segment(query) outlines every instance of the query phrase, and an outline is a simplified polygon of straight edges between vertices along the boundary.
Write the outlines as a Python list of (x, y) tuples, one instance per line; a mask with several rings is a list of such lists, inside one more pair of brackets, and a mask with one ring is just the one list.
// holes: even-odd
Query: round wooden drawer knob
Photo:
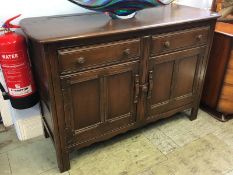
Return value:
[(203, 37), (204, 36), (200, 34), (200, 35), (197, 36), (197, 40), (200, 41), (201, 41)]
[(171, 42), (167, 41), (164, 43), (164, 47), (167, 49), (171, 48), (170, 47), (170, 43)]
[(78, 59), (76, 60), (78, 64), (84, 64), (86, 60), (84, 57), (78, 57), (80, 58), (76, 58)]
[(125, 49), (123, 53), (124, 53), (125, 56), (129, 56), (131, 53), (130, 49)]

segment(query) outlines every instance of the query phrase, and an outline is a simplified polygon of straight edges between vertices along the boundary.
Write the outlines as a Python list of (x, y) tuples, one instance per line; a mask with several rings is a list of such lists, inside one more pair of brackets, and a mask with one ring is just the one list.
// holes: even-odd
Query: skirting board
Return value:
[(43, 135), (42, 119), (40, 109), (39, 104), (36, 105), (28, 109), (22, 110), (18, 110), (14, 109), (12, 110), (13, 116), (13, 121), (16, 131), (19, 140), (26, 140), (39, 136)]

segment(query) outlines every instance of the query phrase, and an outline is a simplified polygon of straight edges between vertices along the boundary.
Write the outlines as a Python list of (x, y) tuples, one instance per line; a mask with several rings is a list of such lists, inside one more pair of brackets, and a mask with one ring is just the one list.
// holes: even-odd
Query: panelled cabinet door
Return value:
[[(62, 86), (63, 91), (65, 119), (67, 131), (67, 136), (68, 144), (70, 144), (74, 141), (70, 138), (75, 138), (75, 141), (80, 143), (83, 140), (89, 140), (110, 132), (119, 128), (125, 127), (134, 123), (136, 118), (137, 100), (138, 100), (139, 88), (138, 61), (134, 61), (134, 62), (117, 65), (83, 72), (71, 75), (71, 76), (62, 78)], [(73, 137), (68, 137), (70, 133)]]
[(154, 118), (159, 114), (168, 112), (168, 111), (184, 105), (192, 103), (198, 95), (198, 86), (201, 74), (200, 70), (203, 62), (205, 47), (201, 47), (173, 53), (152, 58), (150, 58), (149, 65), (148, 81), (149, 83), (148, 87), (147, 104), (147, 113), (146, 115), (147, 119)]

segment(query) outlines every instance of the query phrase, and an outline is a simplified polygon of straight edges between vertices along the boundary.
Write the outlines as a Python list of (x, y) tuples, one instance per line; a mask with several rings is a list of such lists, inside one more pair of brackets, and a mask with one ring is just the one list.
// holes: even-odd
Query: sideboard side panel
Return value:
[(65, 134), (67, 130), (66, 131), (65, 124), (63, 115), (64, 113), (62, 95), (59, 77), (58, 71), (57, 54), (57, 49), (55, 45), (53, 44), (44, 44), (44, 49), (45, 57), (44, 61), (46, 65), (46, 67), (48, 71), (48, 80), (49, 94), (51, 105), (51, 113), (50, 113), (52, 117), (54, 128), (53, 134), (54, 136), (54, 145), (56, 149), (56, 151), (58, 166), (61, 172), (63, 172), (69, 169), (70, 167), (69, 155), (69, 151), (66, 149), (66, 145)]

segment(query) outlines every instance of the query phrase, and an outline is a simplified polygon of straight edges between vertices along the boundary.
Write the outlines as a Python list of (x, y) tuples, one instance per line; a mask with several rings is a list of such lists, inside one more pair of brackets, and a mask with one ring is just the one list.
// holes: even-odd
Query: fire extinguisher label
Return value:
[(14, 52), (0, 53), (0, 61), (3, 72), (10, 96), (17, 98), (19, 98), (27, 96), (31, 94), (35, 91), (35, 87), (33, 79), (29, 61), (28, 59), (27, 52), (23, 51), (16, 51)]
[(10, 94), (16, 97), (19, 96), (21, 97), (22, 96), (32, 93), (32, 90), (31, 85), (23, 88), (18, 88), (12, 89), (14, 88), (8, 88)]

